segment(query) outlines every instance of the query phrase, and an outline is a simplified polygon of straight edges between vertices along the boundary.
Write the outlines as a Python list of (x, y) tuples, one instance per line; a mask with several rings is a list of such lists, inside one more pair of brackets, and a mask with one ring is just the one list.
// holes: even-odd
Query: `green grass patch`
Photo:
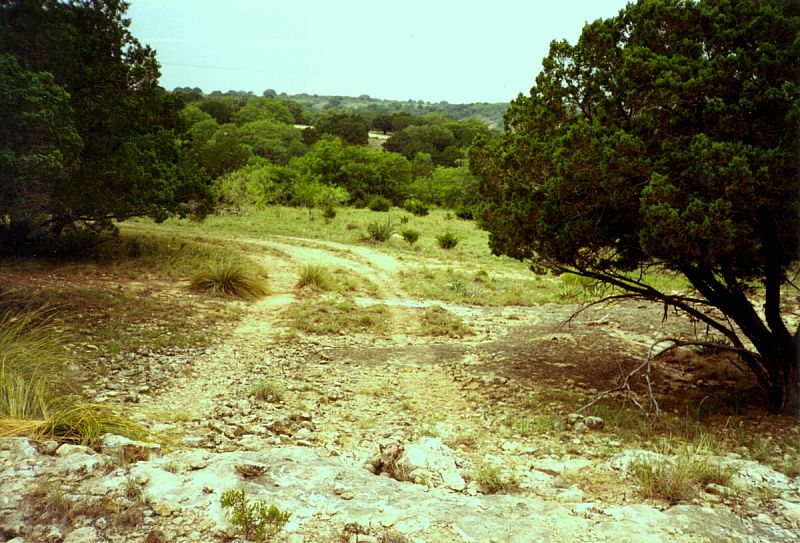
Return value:
[(389, 311), (385, 306), (377, 305), (366, 307), (361, 307), (355, 304), (352, 300), (333, 297), (325, 297), (317, 299), (300, 301), (291, 305), (284, 313), (293, 329), (307, 333), (333, 335), (357, 332), (385, 333), (389, 328)]
[(462, 319), (441, 307), (435, 306), (426, 309), (420, 318), (421, 331), (421, 335), (428, 336), (442, 336), (454, 338), (460, 338), (474, 334), (473, 329), (464, 323)]
[(302, 266), (297, 284), (297, 288), (310, 288), (319, 291), (329, 291), (334, 289), (334, 283), (332, 275), (327, 267), (319, 264), (307, 264)]

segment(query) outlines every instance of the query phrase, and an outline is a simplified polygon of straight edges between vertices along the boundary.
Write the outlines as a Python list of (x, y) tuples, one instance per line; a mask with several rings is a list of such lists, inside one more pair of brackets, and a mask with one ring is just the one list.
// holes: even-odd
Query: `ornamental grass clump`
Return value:
[(204, 266), (192, 277), (190, 285), (191, 290), (202, 292), (207, 292), (215, 296), (237, 297), (249, 300), (257, 299), (269, 293), (261, 272), (251, 264), (238, 259), (226, 258), (218, 258), (209, 262)]

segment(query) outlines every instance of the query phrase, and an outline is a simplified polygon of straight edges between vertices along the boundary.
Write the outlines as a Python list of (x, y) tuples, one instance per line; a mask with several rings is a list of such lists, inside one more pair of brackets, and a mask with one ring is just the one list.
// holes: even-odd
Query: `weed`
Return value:
[(695, 496), (698, 488), (713, 483), (725, 485), (729, 483), (730, 474), (719, 465), (713, 462), (709, 454), (708, 446), (704, 440), (700, 440), (695, 446), (688, 445), (674, 457), (651, 463), (640, 461), (632, 463), (630, 468), (633, 476), (641, 486), (643, 497), (663, 499), (673, 504), (689, 500)]
[(301, 268), (300, 275), (297, 285), (298, 288), (310, 287), (320, 291), (328, 291), (333, 289), (333, 279), (331, 274), (326, 267), (318, 264), (306, 264)]
[(250, 541), (267, 541), (280, 532), (290, 519), (291, 513), (281, 510), (273, 504), (267, 505), (266, 501), (247, 501), (244, 488), (225, 490), (221, 495), (220, 502), (223, 509), (231, 509), (230, 520), (232, 524), (241, 528), (244, 539)]
[(387, 220), (382, 222), (374, 221), (367, 224), (367, 235), (364, 239), (379, 242), (387, 242), (395, 232), (395, 223), (390, 219)]
[(479, 486), (482, 492), (486, 494), (493, 494), (501, 492), (507, 492), (516, 486), (516, 482), (512, 477), (508, 477), (503, 474), (503, 470), (497, 465), (493, 463), (484, 463), (472, 473), (471, 477)]
[(389, 313), (387, 307), (380, 305), (376, 305), (368, 307), (359, 307), (351, 300), (341, 300), (331, 297), (321, 299), (305, 300), (293, 304), (284, 312), (288, 317), (293, 328), (307, 333), (324, 334), (342, 334), (350, 332), (365, 332), (382, 333), (388, 329), (388, 321)]
[(422, 334), (428, 336), (444, 336), (454, 338), (460, 338), (474, 333), (470, 327), (464, 324), (463, 320), (439, 306), (434, 306), (425, 310), (420, 320), (422, 327)]
[(409, 229), (403, 229), (400, 233), (405, 241), (411, 245), (412, 245), (418, 241), (420, 234), (417, 230)]
[(449, 250), (454, 248), (459, 244), (460, 239), (451, 232), (446, 232), (443, 234), (437, 235), (436, 238), (437, 242), (442, 249)]
[(65, 527), (69, 526), (75, 517), (75, 504), (66, 497), (63, 487), (50, 481), (40, 480), (34, 489), (25, 496), (24, 501), (30, 511), (29, 520), (34, 524), (55, 524)]
[(195, 291), (203, 291), (220, 296), (232, 296), (247, 299), (256, 299), (266, 295), (268, 291), (262, 278), (252, 265), (239, 260), (227, 258), (218, 258), (209, 262), (196, 273), (191, 279), (190, 288)]
[(285, 388), (279, 383), (267, 380), (263, 380), (253, 386), (250, 391), (250, 395), (260, 400), (272, 403), (279, 403), (283, 401), (285, 394)]

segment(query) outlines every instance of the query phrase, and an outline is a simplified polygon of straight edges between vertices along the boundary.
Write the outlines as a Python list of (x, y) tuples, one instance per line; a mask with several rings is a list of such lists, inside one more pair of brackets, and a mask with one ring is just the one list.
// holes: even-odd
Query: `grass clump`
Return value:
[(403, 204), (403, 208), (407, 211), (415, 215), (420, 216), (425, 216), (429, 214), (430, 210), (428, 205), (421, 201), (417, 199), (406, 199)]
[(286, 313), (292, 327), (297, 330), (308, 333), (333, 335), (356, 332), (365, 332), (382, 333), (387, 330), (389, 314), (388, 310), (385, 306), (377, 305), (366, 307), (360, 307), (351, 300), (329, 297), (320, 299), (301, 301), (296, 303), (289, 307)]
[(409, 229), (404, 229), (400, 232), (403, 238), (409, 245), (412, 245), (418, 241), (420, 234), (417, 230)]
[(333, 289), (333, 278), (330, 272), (325, 266), (317, 264), (305, 264), (300, 271), (300, 277), (297, 283), (298, 288), (310, 287), (316, 290), (323, 291), (329, 291)]
[(283, 401), (285, 394), (285, 388), (279, 383), (268, 380), (263, 380), (256, 384), (250, 391), (250, 395), (260, 400), (272, 403), (278, 403)]
[(281, 510), (274, 504), (268, 504), (263, 500), (255, 501), (247, 500), (244, 488), (224, 490), (219, 501), (223, 509), (230, 509), (230, 522), (241, 529), (243, 538), (248, 541), (266, 541), (273, 538), (288, 522), (291, 516), (290, 512)]
[(436, 236), (437, 243), (442, 249), (449, 250), (455, 248), (458, 244), (460, 240), (457, 236), (450, 232), (445, 232), (444, 234), (440, 234)]
[(456, 316), (439, 306), (434, 306), (425, 310), (420, 320), (422, 329), (422, 334), (428, 336), (444, 336), (454, 338), (461, 338), (470, 335), (474, 333), (471, 327), (467, 326), (460, 317)]
[(485, 494), (493, 494), (503, 492), (509, 492), (515, 488), (517, 483), (513, 478), (504, 474), (500, 466), (493, 463), (484, 463), (473, 472), (471, 478), (478, 484), (481, 491)]
[(48, 324), (43, 311), (22, 312), (18, 314), (7, 310), (0, 317), (0, 436), (23, 436), (49, 437), (61, 441), (97, 446), (101, 434), (109, 432), (137, 439), (145, 438), (147, 433), (142, 427), (102, 406), (89, 403), (80, 397), (62, 347), (64, 340), (60, 332)]
[(216, 296), (229, 296), (252, 300), (262, 297), (267, 294), (268, 290), (259, 272), (250, 264), (237, 259), (225, 258), (219, 258), (206, 263), (191, 279), (190, 288), (195, 291), (207, 292)]
[(364, 239), (379, 242), (387, 242), (395, 232), (395, 223), (390, 219), (385, 221), (374, 221), (367, 224), (367, 234)]
[(640, 484), (642, 495), (647, 498), (662, 499), (672, 504), (690, 500), (697, 495), (699, 489), (711, 483), (726, 485), (730, 483), (730, 474), (711, 458), (707, 445), (701, 440), (694, 445), (688, 445), (677, 453), (674, 457), (656, 461), (640, 460), (631, 464), (630, 471), (635, 480)]

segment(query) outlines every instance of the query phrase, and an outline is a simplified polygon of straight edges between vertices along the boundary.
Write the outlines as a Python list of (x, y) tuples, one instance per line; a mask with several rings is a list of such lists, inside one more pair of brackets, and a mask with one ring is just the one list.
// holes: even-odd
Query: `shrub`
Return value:
[(317, 290), (324, 291), (332, 290), (333, 285), (333, 279), (327, 268), (318, 264), (306, 264), (301, 268), (300, 275), (297, 285), (298, 288), (311, 287)]
[(482, 492), (486, 494), (492, 494), (500, 492), (507, 492), (513, 489), (516, 485), (516, 481), (504, 475), (502, 469), (495, 464), (489, 463), (485, 463), (472, 473), (472, 479), (477, 482)]
[(335, 208), (333, 207), (327, 206), (323, 208), (322, 213), (323, 218), (327, 220), (331, 220), (335, 218), (337, 213)]
[(368, 223), (367, 228), (367, 234), (366, 239), (380, 242), (384, 242), (391, 238), (395, 231), (395, 225), (392, 220), (389, 220), (382, 222), (377, 221)]
[(464, 220), (474, 220), (474, 213), (472, 208), (462, 204), (455, 209), (455, 213), (458, 218)]
[(391, 209), (392, 203), (390, 200), (382, 196), (376, 195), (368, 200), (367, 207), (371, 210), (377, 212), (387, 212)]
[(267, 505), (266, 501), (247, 501), (244, 488), (225, 490), (221, 495), (220, 503), (223, 509), (231, 509), (230, 520), (232, 524), (241, 528), (244, 539), (250, 541), (264, 541), (275, 536), (289, 521), (291, 513), (281, 510), (273, 504)]
[(236, 259), (218, 258), (208, 263), (197, 272), (191, 280), (190, 288), (195, 291), (204, 291), (219, 296), (232, 296), (247, 299), (256, 299), (266, 295), (268, 291), (259, 273), (253, 269), (251, 264)]
[(459, 242), (459, 238), (450, 232), (446, 232), (446, 233), (438, 235), (436, 237), (438, 243), (441, 248), (447, 250), (454, 248)]
[(417, 199), (412, 198), (405, 200), (403, 204), (403, 208), (407, 211), (415, 215), (420, 216), (425, 216), (429, 214), (429, 206), (423, 202)]
[(419, 239), (420, 234), (418, 231), (411, 229), (405, 229), (401, 231), (402, 238), (407, 242), (412, 245)]

